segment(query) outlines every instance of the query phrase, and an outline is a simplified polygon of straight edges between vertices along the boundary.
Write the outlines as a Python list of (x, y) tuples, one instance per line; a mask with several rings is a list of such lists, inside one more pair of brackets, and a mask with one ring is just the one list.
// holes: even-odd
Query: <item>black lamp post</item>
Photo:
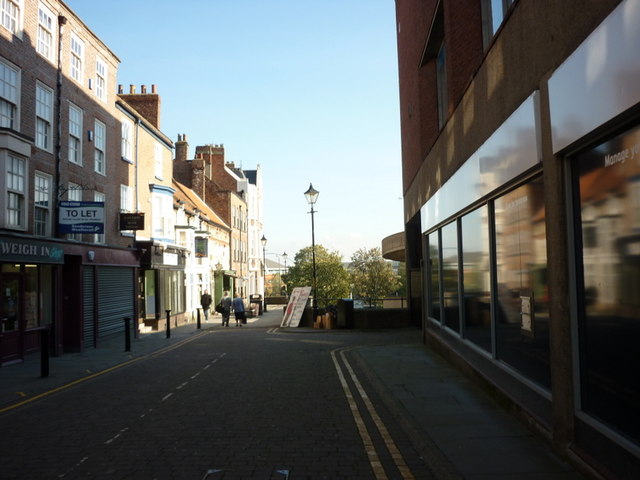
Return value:
[[(282, 255), (282, 256), (284, 260), (284, 275), (288, 274), (287, 273), (287, 260), (288, 256), (286, 252), (285, 251)], [(286, 295), (287, 291), (286, 284), (285, 285), (283, 281), (284, 288), (284, 292)]]
[(312, 255), (313, 277), (313, 301), (312, 305), (313, 317), (313, 322), (317, 321), (317, 312), (318, 308), (317, 301), (317, 290), (316, 269), (315, 246), (314, 216), (315, 211), (314, 206), (320, 192), (313, 188), (311, 182), (309, 188), (304, 194), (307, 201), (311, 207), (310, 214), (311, 214), (312, 236)]
[(266, 283), (266, 246), (267, 240), (265, 236), (263, 235), (261, 239), (261, 243), (263, 247), (263, 285), (264, 283), (263, 292), (263, 311), (265, 312), (267, 311), (266, 294), (267, 293), (266, 288), (267, 284)]

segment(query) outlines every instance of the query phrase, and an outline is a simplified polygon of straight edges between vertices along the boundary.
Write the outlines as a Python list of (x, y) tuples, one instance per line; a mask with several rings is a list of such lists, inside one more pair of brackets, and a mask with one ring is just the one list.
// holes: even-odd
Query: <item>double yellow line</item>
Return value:
[(411, 480), (415, 478), (384, 424), (346, 357), (345, 353), (352, 348), (335, 349), (331, 353), (333, 362), (361, 438), (376, 480), (384, 480), (388, 478), (365, 423), (339, 361), (338, 354), (354, 385), (382, 439), (403, 479)]
[(75, 380), (52, 389), (25, 399), (19, 402), (0, 408), (0, 414), (23, 406), (81, 383), (113, 371), (131, 364), (143, 359), (162, 355), (172, 350), (180, 347), (210, 332), (201, 332), (193, 337), (182, 340), (172, 345), (162, 348), (158, 350), (129, 360), (100, 371)]

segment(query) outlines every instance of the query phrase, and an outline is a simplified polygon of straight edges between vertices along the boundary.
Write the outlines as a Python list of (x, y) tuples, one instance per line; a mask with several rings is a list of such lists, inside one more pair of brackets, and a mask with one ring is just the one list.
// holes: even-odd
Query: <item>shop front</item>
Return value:
[(25, 354), (39, 349), (40, 331), (45, 328), (51, 329), (55, 326), (56, 286), (61, 283), (54, 280), (61, 274), (61, 267), (64, 261), (64, 252), (62, 246), (51, 243), (36, 241), (20, 237), (0, 236), (0, 291), (2, 295), (0, 302), (0, 365), (21, 361)]

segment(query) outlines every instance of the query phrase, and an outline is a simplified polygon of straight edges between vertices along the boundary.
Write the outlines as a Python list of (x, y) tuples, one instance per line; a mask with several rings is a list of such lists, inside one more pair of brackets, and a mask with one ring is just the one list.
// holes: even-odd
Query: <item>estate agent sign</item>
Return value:
[(81, 233), (96, 234), (104, 234), (104, 202), (65, 201), (59, 203), (59, 232), (67, 234)]

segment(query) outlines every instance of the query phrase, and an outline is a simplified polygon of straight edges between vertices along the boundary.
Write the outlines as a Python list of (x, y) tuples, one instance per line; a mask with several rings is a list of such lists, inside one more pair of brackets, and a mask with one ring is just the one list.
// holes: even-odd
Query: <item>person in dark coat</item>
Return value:
[(229, 325), (229, 319), (231, 311), (232, 305), (232, 300), (230, 296), (228, 291), (224, 291), (224, 295), (220, 303), (223, 308), (222, 317), (222, 325), (228, 327)]
[(209, 295), (208, 290), (205, 290), (203, 294), (201, 296), (201, 306), (203, 310), (205, 322), (208, 322), (208, 316), (210, 307), (212, 303), (212, 298), (210, 294)]

